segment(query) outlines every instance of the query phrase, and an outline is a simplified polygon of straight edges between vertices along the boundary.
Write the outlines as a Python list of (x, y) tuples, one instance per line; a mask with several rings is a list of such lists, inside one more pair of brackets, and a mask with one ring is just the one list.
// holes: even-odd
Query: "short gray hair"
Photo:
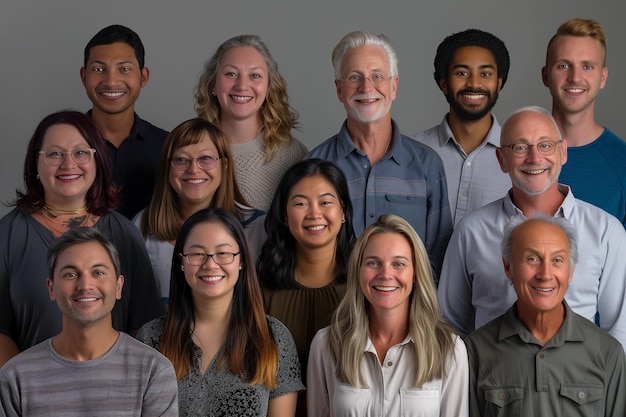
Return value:
[(512, 237), (515, 230), (523, 224), (529, 221), (540, 221), (552, 224), (561, 229), (568, 239), (570, 258), (570, 271), (576, 264), (578, 256), (577, 248), (576, 231), (570, 222), (565, 217), (560, 217), (548, 216), (542, 213), (534, 213), (529, 219), (520, 214), (513, 216), (505, 226), (503, 238), (501, 244), (501, 250), (502, 258), (511, 264), (513, 258), (512, 247)]
[(369, 32), (361, 31), (354, 31), (344, 36), (334, 48), (332, 54), (332, 62), (336, 79), (341, 79), (342, 63), (343, 59), (348, 50), (362, 46), (375, 46), (381, 48), (386, 54), (389, 64), (392, 76), (398, 75), (398, 60), (396, 52), (389, 39), (383, 34), (376, 35)]

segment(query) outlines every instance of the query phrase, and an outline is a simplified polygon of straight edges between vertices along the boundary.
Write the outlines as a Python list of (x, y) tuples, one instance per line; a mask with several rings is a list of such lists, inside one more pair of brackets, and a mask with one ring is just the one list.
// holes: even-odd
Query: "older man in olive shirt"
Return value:
[(517, 302), (505, 313), (471, 334), (466, 340), (470, 367), (470, 416), (501, 415), (514, 416), (626, 416), (626, 359), (623, 348), (617, 340), (585, 318), (572, 312), (563, 298), (572, 278), (577, 252), (574, 229), (565, 218), (538, 215), (528, 220), (521, 216), (515, 218), (506, 226), (502, 247), (502, 256), (506, 275), (512, 282), (518, 297)]

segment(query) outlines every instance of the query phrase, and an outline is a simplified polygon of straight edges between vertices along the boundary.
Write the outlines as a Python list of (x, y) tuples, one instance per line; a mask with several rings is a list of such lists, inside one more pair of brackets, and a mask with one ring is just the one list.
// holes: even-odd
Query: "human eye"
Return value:
[(258, 73), (254, 73), (250, 74), (250, 79), (255, 81), (260, 80), (262, 79), (262, 75)]
[(48, 150), (46, 153), (46, 158), (51, 159), (62, 159), (64, 155), (64, 153), (58, 150)]
[(469, 73), (467, 71), (463, 70), (459, 70), (455, 72), (455, 75), (458, 77), (468, 77), (469, 75)]
[(95, 66), (91, 68), (91, 72), (99, 73), (104, 72), (104, 68), (100, 66)]
[(583, 69), (589, 71), (593, 70), (594, 68), (595, 67), (591, 64), (585, 64), (584, 66), (583, 64)]
[(372, 268), (377, 268), (380, 266), (380, 262), (376, 259), (368, 259), (364, 261), (365, 266)]
[(523, 152), (527, 152), (529, 148), (530, 147), (526, 144), (515, 144), (513, 148), (514, 152), (522, 153)]
[(383, 74), (381, 73), (374, 73), (371, 75), (371, 79), (373, 80), (380, 81), (384, 79), (385, 78)]
[(204, 263), (204, 262), (208, 255), (203, 253), (190, 253), (186, 255), (188, 259), (188, 260), (191, 264), (195, 264)]
[(569, 69), (569, 64), (563, 63), (559, 63), (561, 64), (557, 64), (556, 68), (560, 70), (565, 70)]
[(547, 151), (551, 150), (554, 146), (555, 145), (551, 142), (542, 142), (537, 145), (538, 149), (539, 149), (543, 151)]
[(213, 255), (214, 257), (218, 262), (229, 261), (233, 255), (231, 252), (218, 252)]
[(530, 255), (526, 257), (526, 261), (531, 264), (535, 264), (539, 263), (539, 259), (537, 256), (533, 255)]
[(185, 164), (190, 162), (190, 159), (185, 157), (172, 157), (172, 161), (175, 163), (181, 164)]
[(198, 160), (205, 162), (209, 162), (213, 160), (217, 160), (218, 158), (214, 156), (208, 155), (203, 155), (198, 158)]
[(396, 269), (400, 269), (405, 267), (407, 265), (402, 261), (396, 261), (392, 263), (392, 266)]
[(486, 78), (488, 78), (492, 76), (493, 74), (493, 72), (489, 71), (484, 71), (482, 72), (481, 73), (481, 77)]
[(71, 280), (77, 278), (78, 274), (74, 271), (69, 271), (62, 274), (62, 278), (67, 280)]
[(229, 71), (230, 72), (226, 72), (224, 75), (226, 78), (235, 79), (237, 78), (237, 74), (235, 72)]
[(345, 79), (349, 82), (361, 82), (363, 78), (360, 74), (351, 74)]

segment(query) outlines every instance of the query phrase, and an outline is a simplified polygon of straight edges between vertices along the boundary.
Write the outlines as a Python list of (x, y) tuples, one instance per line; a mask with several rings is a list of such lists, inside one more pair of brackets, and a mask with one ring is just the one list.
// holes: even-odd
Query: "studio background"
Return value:
[(354, 29), (387, 34), (398, 52), (400, 81), (397, 98), (392, 107), (392, 114), (404, 134), (410, 135), (440, 123), (449, 106), (433, 79), (433, 61), (437, 46), (447, 35), (469, 28), (476, 28), (492, 32), (506, 43), (511, 59), (509, 78), (493, 111), (500, 122), (517, 107), (534, 104), (551, 108), (550, 94), (541, 82), (540, 71), (544, 62), (547, 42), (562, 22), (573, 17), (594, 18), (602, 24), (608, 36), (608, 83), (596, 102), (596, 119), (622, 138), (626, 137), (626, 120), (624, 108), (626, 61), (623, 44), (626, 39), (626, 28), (618, 1), (588, 1), (532, 0), (513, 2), (492, 0), (460, 1), (421, 1), (322, 0), (306, 2), (281, 0), (223, 2), (200, 0), (169, 2), (138, 0), (108, 0), (104, 2), (69, 0), (40, 1), (22, 0), (3, 0), (0, 5), (0, 124), (2, 135), (0, 142), (0, 217), (11, 209), (5, 205), (15, 200), (15, 190), (22, 187), (23, 162), (27, 144), (37, 124), (47, 114), (64, 109), (88, 110), (91, 106), (79, 77), (85, 43), (100, 29), (111, 24), (124, 24), (139, 33), (146, 50), (146, 65), (150, 70), (150, 78), (136, 105), (136, 111), (144, 119), (167, 130), (195, 115), (193, 90), (203, 65), (220, 43), (232, 36), (249, 33), (260, 35), (274, 56), (286, 81), (291, 104), (300, 114), (300, 130), (293, 133), (311, 149), (337, 132), (346, 116), (336, 96), (330, 57), (333, 48), (341, 37)]

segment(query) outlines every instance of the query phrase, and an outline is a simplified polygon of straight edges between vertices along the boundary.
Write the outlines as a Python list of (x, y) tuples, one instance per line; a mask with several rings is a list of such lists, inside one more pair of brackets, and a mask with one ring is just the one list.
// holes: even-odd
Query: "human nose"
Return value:
[(576, 82), (580, 80), (581, 69), (575, 66), (576, 65), (571, 65), (569, 69), (568, 74), (568, 79), (569, 81)]
[(61, 167), (68, 168), (73, 167), (77, 165), (74, 160), (71, 152), (67, 152), (63, 153), (63, 159), (61, 165)]
[(94, 285), (95, 280), (88, 274), (80, 274), (76, 281), (76, 286), (78, 290), (86, 290), (91, 289), (95, 286)]
[(189, 162), (189, 166), (187, 167), (187, 171), (194, 172), (201, 170), (201, 168), (198, 162), (198, 158), (191, 158)]
[(213, 255), (208, 255), (207, 253), (207, 258), (205, 263), (202, 266), (203, 269), (207, 269), (216, 268), (220, 266), (214, 261)]

